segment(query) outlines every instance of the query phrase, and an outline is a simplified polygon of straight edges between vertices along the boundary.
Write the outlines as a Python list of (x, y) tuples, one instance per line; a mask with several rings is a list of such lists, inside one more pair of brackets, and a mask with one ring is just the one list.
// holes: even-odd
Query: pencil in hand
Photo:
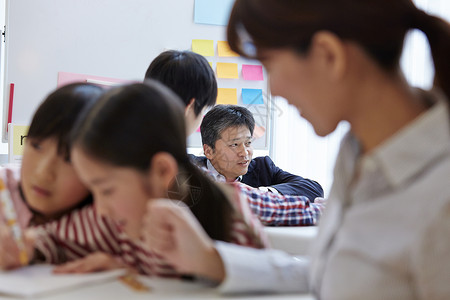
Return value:
[(21, 265), (28, 265), (28, 257), (25, 245), (24, 237), (22, 231), (18, 222), (17, 216), (12, 199), (10, 193), (2, 179), (0, 179), (0, 203), (1, 211), (5, 220), (6, 225), (10, 228), (13, 238), (16, 243), (19, 250), (19, 260)]

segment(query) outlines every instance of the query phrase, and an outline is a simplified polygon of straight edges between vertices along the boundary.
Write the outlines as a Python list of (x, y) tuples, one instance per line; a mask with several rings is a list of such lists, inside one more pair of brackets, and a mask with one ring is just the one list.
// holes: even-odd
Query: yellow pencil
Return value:
[(2, 206), (3, 213), (6, 219), (6, 223), (11, 229), (13, 237), (19, 249), (19, 259), (21, 264), (24, 265), (28, 264), (28, 258), (27, 253), (25, 248), (25, 244), (22, 232), (20, 225), (17, 220), (17, 216), (9, 190), (6, 187), (2, 179), (0, 179), (0, 202)]

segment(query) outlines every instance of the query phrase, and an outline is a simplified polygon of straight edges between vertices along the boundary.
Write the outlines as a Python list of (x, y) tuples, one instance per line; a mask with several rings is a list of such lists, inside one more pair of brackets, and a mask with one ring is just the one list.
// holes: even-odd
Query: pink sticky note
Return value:
[(73, 73), (65, 72), (58, 72), (57, 87), (60, 87), (67, 84), (77, 82), (86, 82), (96, 84), (102, 86), (112, 86), (131, 82), (130, 80), (126, 80), (114, 78), (104, 77), (89, 75)]
[(243, 64), (242, 67), (243, 80), (257, 80), (261, 81), (264, 80), (263, 77), (263, 70), (261, 65), (247, 65)]

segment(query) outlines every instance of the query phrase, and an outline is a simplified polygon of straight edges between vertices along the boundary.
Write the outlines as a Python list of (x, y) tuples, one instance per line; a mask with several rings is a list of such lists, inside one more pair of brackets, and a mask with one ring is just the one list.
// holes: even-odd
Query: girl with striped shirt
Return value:
[[(139, 185), (128, 184), (126, 179), (122, 182), (130, 189), (130, 193), (121, 197), (118, 201), (127, 201), (124, 213), (128, 208), (133, 213), (121, 218), (104, 210), (104, 201), (116, 201), (112, 190), (96, 195), (96, 207), (100, 209), (100, 214), (89, 204), (67, 212), (52, 220), (48, 219), (34, 227), (34, 247), (33, 260), (59, 264), (69, 262), (56, 268), (56, 272), (87, 272), (122, 267), (131, 267), (144, 274), (154, 274), (162, 276), (172, 276), (176, 273), (161, 258), (150, 251), (136, 233), (136, 225), (131, 232), (126, 224), (139, 222), (139, 213), (145, 211), (139, 205), (148, 200), (148, 196), (141, 198)], [(187, 167), (180, 163), (181, 172), (171, 179), (182, 184), (173, 184), (174, 188), (166, 191), (165, 197), (184, 201), (190, 205), (192, 210), (198, 214), (204, 225), (206, 230), (210, 230), (212, 236), (238, 244), (260, 248), (264, 246), (265, 242), (259, 222), (254, 218), (249, 209), (245, 197), (239, 196), (236, 190), (224, 188), (219, 189), (194, 168), (190, 169), (190, 163)], [(145, 141), (161, 141), (168, 136), (183, 137), (183, 144), (173, 143), (173, 148), (184, 147), (185, 140), (184, 131), (177, 135), (169, 131), (179, 127), (172, 127), (168, 130), (156, 130), (161, 133), (157, 138), (141, 139), (145, 133), (134, 131), (134, 141), (125, 145), (131, 149), (141, 149), (140, 153), (127, 154), (123, 147), (117, 147), (101, 137), (109, 137), (121, 143), (119, 128), (95, 126), (91, 127), (98, 130), (100, 137), (94, 137), (94, 147), (106, 147), (110, 152), (102, 150), (100, 161), (110, 160), (114, 149), (119, 157), (123, 155), (121, 164), (126, 164), (126, 160), (142, 160), (152, 150), (146, 151)], [(167, 101), (164, 94), (148, 95), (146, 90), (143, 97), (149, 101)], [(145, 112), (150, 123), (156, 120), (151, 117), (152, 109), (139, 107), (140, 98), (136, 102), (138, 112)], [(82, 137), (90, 131), (80, 125), (75, 141), (79, 145)], [(160, 110), (153, 110), (168, 120), (175, 116), (166, 112), (167, 106)], [(141, 127), (144, 131), (156, 128), (156, 123)], [(134, 113), (127, 113), (131, 119), (140, 117)], [(102, 132), (102, 128), (111, 129), (111, 134)], [(18, 185), (10, 175), (10, 185)], [(170, 148), (165, 150), (170, 153), (178, 151)], [(102, 104), (108, 98), (109, 94), (103, 97)], [(95, 194), (97, 186), (90, 186)], [(102, 118), (97, 116), (95, 119), (101, 122)], [(176, 157), (181, 157), (180, 153), (175, 153)], [(83, 143), (83, 150), (88, 148)], [(120, 182), (114, 189), (120, 187)], [(144, 190), (150, 187), (144, 185)], [(130, 101), (129, 106), (135, 103)], [(127, 88), (123, 89), (128, 93)]]

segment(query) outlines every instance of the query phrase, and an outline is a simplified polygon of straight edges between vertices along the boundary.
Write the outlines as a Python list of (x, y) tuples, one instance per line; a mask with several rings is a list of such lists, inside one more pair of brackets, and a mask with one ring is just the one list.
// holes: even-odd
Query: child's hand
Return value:
[(147, 213), (144, 218), (144, 222), (142, 234), (147, 247), (160, 255), (180, 273), (192, 274), (204, 276), (214, 280), (221, 281), (224, 279), (224, 267), (220, 256), (214, 247), (214, 243), (205, 232), (202, 227), (189, 209), (182, 203), (169, 200), (162, 199), (149, 201)]
[(15, 178), (12, 170), (6, 168), (6, 186), (9, 191), (11, 196), (17, 216), (18, 221), (22, 228), (27, 227), (32, 216), (32, 214), (20, 195), (18, 185), (18, 183)]
[(84, 257), (58, 266), (54, 268), (53, 273), (89, 273), (109, 270), (116, 269), (125, 268), (126, 266), (119, 258), (107, 253), (101, 252), (95, 252)]
[[(6, 225), (3, 221), (0, 221), (0, 269), (5, 270), (9, 270), (17, 268), (22, 266), (20, 259), (20, 250), (15, 241), (12, 234), (10, 227)], [(34, 250), (34, 244), (35, 238), (32, 229), (24, 231), (24, 236), (25, 250), (27, 253), (29, 262), (32, 258)]]

